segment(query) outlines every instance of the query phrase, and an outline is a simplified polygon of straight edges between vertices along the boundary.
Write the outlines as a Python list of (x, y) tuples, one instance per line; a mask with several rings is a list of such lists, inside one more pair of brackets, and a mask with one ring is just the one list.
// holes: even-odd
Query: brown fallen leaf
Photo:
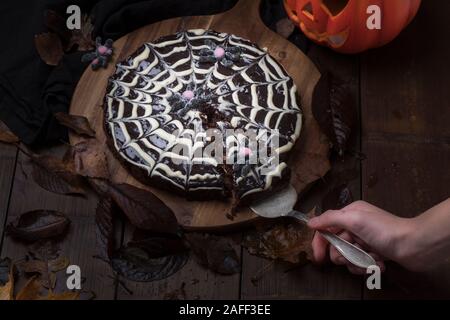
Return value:
[(99, 178), (87, 178), (88, 182), (91, 187), (99, 196), (103, 197), (107, 196), (106, 197), (110, 196), (108, 194), (110, 186), (111, 183), (108, 180)]
[(77, 46), (78, 51), (87, 51), (91, 50), (95, 48), (95, 43), (92, 39), (92, 32), (94, 28), (92, 24), (91, 19), (87, 14), (82, 14), (81, 21), (81, 29), (69, 30), (66, 26), (66, 20), (62, 15), (57, 12), (53, 10), (47, 10), (45, 14), (45, 18), (44, 22), (48, 30), (57, 35), (60, 39), (63, 45), (64, 51), (68, 52), (72, 50), (74, 46)]
[(337, 151), (340, 156), (343, 156), (355, 122), (356, 112), (351, 94), (346, 84), (341, 80), (336, 78), (330, 73), (325, 73), (320, 79), (315, 88), (313, 93), (312, 110), (314, 117), (317, 121), (321, 129), (327, 136), (333, 144), (333, 148)]
[(95, 43), (92, 38), (92, 34), (94, 27), (92, 24), (90, 16), (84, 13), (81, 18), (81, 29), (76, 29), (72, 30), (70, 39), (66, 47), (65, 46), (65, 51), (70, 51), (75, 45), (78, 51), (87, 51), (95, 49)]
[(67, 50), (67, 46), (71, 37), (72, 33), (66, 26), (66, 19), (62, 17), (59, 13), (53, 10), (47, 10), (45, 13), (45, 24), (49, 31), (57, 34), (61, 40), (61, 41), (66, 52)]
[(75, 167), (75, 171), (80, 175), (84, 177), (90, 178), (109, 179), (110, 177), (107, 159), (105, 152), (104, 146), (94, 139), (88, 139), (80, 142), (75, 145), (70, 147), (64, 158), (65, 161), (73, 161)]
[(20, 139), (18, 137), (8, 130), (0, 130), (0, 142), (10, 144), (19, 143), (20, 141)]
[[(312, 259), (311, 241), (315, 232), (302, 223), (295, 222), (289, 223), (282, 222), (275, 225), (266, 230), (256, 230), (249, 233), (245, 236), (242, 245), (247, 248), (248, 252), (253, 255), (259, 256), (264, 258), (289, 262), (295, 264), (303, 264), (308, 260)], [(312, 211), (307, 215), (313, 216)]]
[[(56, 261), (49, 261), (47, 262), (35, 259), (19, 262), (16, 267), (21, 271), (28, 274), (39, 274), (40, 276), (39, 280), (44, 287), (48, 289), (54, 289), (56, 282), (56, 272), (61, 270), (67, 267), (69, 263), (68, 258), (62, 257)], [(56, 266), (52, 265), (56, 263)]]
[(32, 176), (34, 181), (43, 188), (51, 192), (60, 194), (71, 195), (84, 195), (83, 182), (82, 178), (75, 171), (74, 162), (66, 162), (53, 156), (45, 155), (30, 155), (30, 159), (32, 163)]
[(47, 296), (41, 297), (40, 296), (39, 300), (78, 300), (80, 296), (80, 292), (76, 291), (68, 291), (60, 293), (55, 293), (50, 291)]
[(44, 33), (35, 35), (34, 40), (36, 49), (39, 55), (44, 62), (49, 65), (54, 66), (58, 65), (64, 54), (63, 49), (60, 38), (56, 34), (52, 33)]
[(36, 275), (32, 277), (31, 277), (21, 289), (18, 293), (16, 297), (16, 300), (38, 300), (44, 288), (42, 287), (40, 282), (38, 280), (38, 276)]
[(158, 198), (150, 192), (133, 186), (128, 184), (109, 184), (108, 193), (113, 200), (126, 216), (132, 225), (136, 227), (144, 230), (176, 234), (179, 230), (179, 226), (176, 218), (172, 210), (168, 207)]
[(47, 272), (47, 268), (48, 268), (47, 264), (43, 261), (39, 260), (30, 260), (28, 261), (24, 261), (17, 264), (18, 269), (26, 273), (36, 273), (43, 274)]
[(13, 300), (14, 284), (14, 266), (9, 258), (0, 259), (0, 301), (7, 300)]
[(80, 293), (75, 291), (68, 291), (60, 293), (56, 293), (51, 290), (47, 290), (43, 287), (41, 282), (38, 276), (34, 276), (27, 281), (27, 282), (17, 295), (16, 300), (78, 300)]
[(62, 213), (56, 211), (46, 210), (36, 210), (34, 211), (27, 212), (21, 215), (7, 226), (7, 232), (14, 237), (22, 240), (33, 241), (55, 237), (62, 235), (66, 232), (71, 220)]
[(39, 240), (35, 242), (30, 243), (28, 246), (28, 252), (33, 260), (34, 259), (46, 261), (50, 260), (54, 260), (60, 257), (61, 251), (60, 245), (57, 239), (42, 239), (44, 240)]
[(62, 112), (58, 112), (53, 115), (59, 123), (64, 126), (72, 130), (77, 134), (85, 136), (94, 138), (96, 133), (92, 128), (87, 118), (83, 116), (72, 115)]
[(44, 261), (35, 259), (24, 261), (17, 263), (17, 267), (21, 270), (26, 273), (38, 273), (44, 275), (48, 272), (57, 272), (66, 269), (69, 264), (69, 261), (67, 257), (62, 257), (62, 256), (48, 261)]
[(146, 282), (160, 280), (169, 277), (181, 269), (186, 263), (189, 257), (187, 249), (185, 248), (182, 240), (175, 238), (152, 237), (150, 238), (130, 241), (127, 245), (114, 252), (111, 261), (112, 268), (119, 274), (129, 280), (133, 281)]
[(96, 210), (96, 215), (95, 219), (96, 223), (96, 228), (97, 244), (98, 244), (100, 253), (99, 256), (104, 259), (109, 260), (111, 259), (114, 249), (114, 233), (113, 214), (112, 210), (114, 205), (111, 198), (107, 197), (101, 197)]
[(66, 257), (59, 257), (56, 259), (54, 259), (47, 262), (48, 264), (48, 270), (51, 272), (58, 272), (66, 269), (69, 265), (69, 259)]
[(288, 18), (284, 18), (277, 21), (275, 28), (276, 26), (276, 32), (284, 38), (288, 38), (293, 32), (295, 28), (295, 27), (292, 21)]
[(229, 241), (225, 238), (207, 234), (191, 233), (187, 233), (185, 237), (198, 263), (203, 266), (215, 272), (228, 275), (240, 272), (240, 261), (239, 257)]

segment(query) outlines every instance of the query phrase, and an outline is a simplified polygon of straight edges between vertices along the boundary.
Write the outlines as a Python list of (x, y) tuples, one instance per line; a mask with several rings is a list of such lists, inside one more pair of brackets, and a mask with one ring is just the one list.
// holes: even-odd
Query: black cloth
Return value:
[[(86, 66), (81, 61), (82, 52), (67, 53), (58, 66), (52, 67), (45, 64), (40, 58), (35, 48), (33, 39), (36, 34), (47, 31), (44, 26), (44, 14), (47, 9), (55, 10), (64, 14), (68, 5), (75, 4), (79, 5), (84, 13), (90, 13), (94, 22), (94, 35), (115, 39), (142, 26), (171, 17), (208, 14), (213, 14), (227, 10), (235, 4), (237, 0), (70, 0), (0, 0), (0, 35), (2, 42), (0, 53), (0, 118), (25, 143), (31, 145), (44, 145), (66, 139), (68, 133), (53, 118), (54, 112), (67, 111), (75, 86)], [(285, 15), (280, 0), (266, 0), (264, 18), (269, 25), (274, 26), (274, 19)], [(305, 45), (300, 41), (300, 46)]]

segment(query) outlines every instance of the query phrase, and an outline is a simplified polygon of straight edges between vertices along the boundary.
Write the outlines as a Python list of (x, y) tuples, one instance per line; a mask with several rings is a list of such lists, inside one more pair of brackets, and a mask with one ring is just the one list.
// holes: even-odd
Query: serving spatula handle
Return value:
[[(332, 245), (350, 262), (354, 265), (362, 268), (366, 269), (370, 266), (376, 265), (376, 260), (366, 252), (360, 248), (343, 239), (336, 235), (327, 231), (319, 231), (320, 234)], [(306, 223), (310, 220), (305, 214), (298, 211), (293, 210), (287, 215)]]

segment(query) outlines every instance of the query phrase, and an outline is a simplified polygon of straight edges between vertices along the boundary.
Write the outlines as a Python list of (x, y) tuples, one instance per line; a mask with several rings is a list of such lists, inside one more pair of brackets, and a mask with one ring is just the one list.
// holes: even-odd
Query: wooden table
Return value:
[[(370, 51), (360, 55), (344, 56), (314, 45), (310, 49), (308, 54), (321, 70), (329, 70), (350, 83), (359, 115), (359, 124), (353, 148), (368, 157), (359, 164), (359, 176), (350, 183), (354, 196), (372, 203), (401, 216), (414, 216), (450, 196), (450, 175), (448, 167), (450, 163), (450, 72), (450, 42), (450, 26), (447, 21), (447, 14), (450, 10), (450, 1), (424, 1), (416, 19), (394, 42), (380, 49)], [(245, 250), (240, 250), (242, 261), (242, 273), (232, 276), (218, 276), (200, 267), (191, 259), (181, 271), (168, 279), (150, 283), (126, 283), (134, 295), (129, 294), (114, 282), (110, 266), (92, 256), (96, 254), (94, 213), (98, 198), (90, 193), (86, 199), (55, 195), (44, 190), (34, 183), (29, 173), (30, 169), (25, 156), (14, 147), (0, 144), (0, 234), (4, 233), (4, 225), (25, 211), (40, 208), (60, 210), (68, 214), (72, 220), (70, 232), (61, 246), (62, 253), (69, 257), (72, 263), (79, 265), (86, 280), (84, 288), (93, 290), (100, 299), (146, 299), (163, 298), (166, 293), (179, 288), (184, 281), (187, 299), (257, 299), (261, 298), (326, 299), (429, 298), (450, 298), (450, 267), (424, 274), (413, 274), (391, 264), (382, 279), (382, 290), (372, 292), (365, 289), (363, 278), (350, 275), (342, 268), (331, 266), (320, 268), (310, 265), (286, 272), (287, 266), (249, 255)], [(13, 241), (10, 237), (2, 236), (1, 255), (19, 259), (26, 253), (26, 247)], [(251, 277), (266, 269), (260, 281), (252, 284)], [(119, 230), (118, 239), (125, 230)], [(56, 149), (49, 152), (62, 152)]]

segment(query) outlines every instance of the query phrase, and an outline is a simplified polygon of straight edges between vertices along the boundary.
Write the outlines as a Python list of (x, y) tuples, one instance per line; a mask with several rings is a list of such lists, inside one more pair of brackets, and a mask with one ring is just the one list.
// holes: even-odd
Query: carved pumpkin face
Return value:
[[(284, 0), (285, 7), (289, 16), (309, 38), (319, 43), (324, 44), (337, 51), (345, 53), (357, 53), (372, 48), (381, 46), (393, 40), (409, 23), (417, 13), (421, 0)], [(366, 11), (370, 5), (377, 5), (381, 10), (381, 29), (368, 29), (367, 20), (371, 14)]]

